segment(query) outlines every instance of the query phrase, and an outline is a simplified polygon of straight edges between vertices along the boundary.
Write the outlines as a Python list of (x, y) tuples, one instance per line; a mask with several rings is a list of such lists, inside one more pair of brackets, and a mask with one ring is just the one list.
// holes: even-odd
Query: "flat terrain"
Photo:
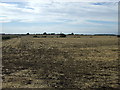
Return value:
[(13, 38), (8, 40), (4, 40), (2, 44), (3, 44), (2, 48), (3, 58), (2, 62), (3, 68), (3, 88), (73, 88), (86, 89), (84, 90), (90, 89), (103, 88), (109, 88), (108, 90), (112, 89), (113, 88), (118, 88), (119, 85), (118, 80), (118, 38), (115, 36), (82, 36), (78, 38), (33, 38), (33, 37), (29, 35), (27, 36), (23, 36), (20, 38)]

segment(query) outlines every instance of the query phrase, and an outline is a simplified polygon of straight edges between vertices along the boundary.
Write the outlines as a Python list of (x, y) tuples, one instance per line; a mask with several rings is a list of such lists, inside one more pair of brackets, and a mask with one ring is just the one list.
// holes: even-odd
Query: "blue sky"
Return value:
[[(28, 33), (26, 32), (33, 33), (41, 33), (45, 32), (50, 33), (54, 32), (57, 33), (63, 32), (64, 33), (72, 33), (70, 32), (87, 34), (104, 33), (110, 33), (117, 34), (118, 32), (117, 21), (118, 23), (118, 6), (117, 2), (80, 2), (73, 0), (71, 0), (75, 2), (60, 2), (57, 0), (36, 0), (36, 3), (35, 0), (23, 0), (20, 2), (16, 2), (10, 1), (12, 2), (7, 2), (7, 0), (3, 1), (5, 2), (0, 2), (0, 27), (2, 24), (2, 28), (0, 28), (0, 31), (6, 33)], [(62, 1), (64, 0), (60, 0)]]

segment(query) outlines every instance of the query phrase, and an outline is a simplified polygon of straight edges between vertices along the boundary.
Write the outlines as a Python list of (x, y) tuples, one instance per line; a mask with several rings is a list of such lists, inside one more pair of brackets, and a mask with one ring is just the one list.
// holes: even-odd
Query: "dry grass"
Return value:
[(3, 88), (9, 88), (13, 87), (18, 88), (78, 88), (82, 89), (99, 88), (118, 88), (119, 85), (118, 80), (118, 41), (117, 37), (113, 36), (99, 36), (101, 37), (93, 36), (92, 38), (85, 36), (87, 37), (75, 38), (33, 38), (29, 36), (24, 36), (21, 38), (16, 38), (5, 41), (3, 41), (3, 47), (2, 45), (3, 53)]

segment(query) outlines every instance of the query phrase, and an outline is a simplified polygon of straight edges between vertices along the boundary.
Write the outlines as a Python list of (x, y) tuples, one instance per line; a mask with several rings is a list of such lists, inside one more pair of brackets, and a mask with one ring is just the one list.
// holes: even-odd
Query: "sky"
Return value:
[(28, 33), (28, 32), (32, 34), (48, 32), (46, 33), (69, 33), (86, 34), (117, 34), (118, 32), (118, 0), (108, 0), (61, 0), (0, 0), (0, 32), (4, 33), (13, 34), (19, 34)]

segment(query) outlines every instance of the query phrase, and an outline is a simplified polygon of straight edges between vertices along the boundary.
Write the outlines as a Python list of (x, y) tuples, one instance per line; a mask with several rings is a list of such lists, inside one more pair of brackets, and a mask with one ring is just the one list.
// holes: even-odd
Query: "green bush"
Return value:
[(1, 38), (3, 39), (2, 40), (12, 39), (11, 38), (10, 36), (5, 36)]
[(39, 36), (36, 35), (32, 37), (36, 38)]
[(60, 34), (60, 37), (66, 37), (66, 35), (64, 34)]
[(28, 32), (26, 35), (30, 35)]

